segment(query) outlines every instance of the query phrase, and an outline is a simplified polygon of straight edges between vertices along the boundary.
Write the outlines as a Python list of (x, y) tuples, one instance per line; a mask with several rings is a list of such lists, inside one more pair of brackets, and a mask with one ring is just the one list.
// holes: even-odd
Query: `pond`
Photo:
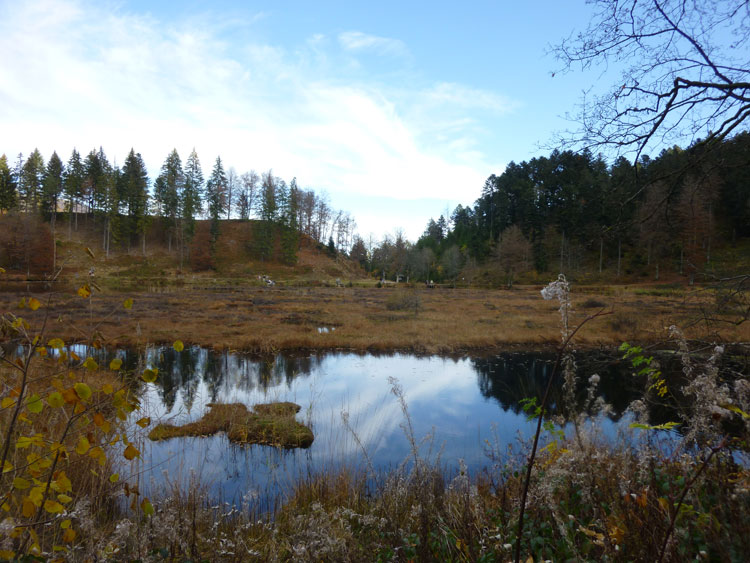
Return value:
[[(144, 438), (139, 447), (143, 453), (138, 470), (141, 490), (156, 497), (172, 484), (182, 486), (196, 479), (207, 488), (210, 498), (237, 504), (272, 503), (279, 492), (289, 492), (297, 479), (324, 471), (371, 466), (377, 470), (393, 468), (411, 459), (411, 435), (416, 440), (421, 458), (441, 464), (450, 473), (464, 463), (474, 473), (491, 464), (487, 449), (501, 450), (533, 435), (533, 426), (520, 407), (522, 398), (540, 396), (553, 364), (552, 355), (518, 353), (479, 358), (420, 357), (406, 354), (379, 355), (350, 353), (282, 354), (265, 360), (235, 353), (220, 353), (193, 346), (179, 353), (168, 347), (148, 349), (143, 356), (117, 351), (126, 366), (142, 365), (160, 368), (157, 383), (146, 384), (142, 397), (144, 408), (153, 421), (180, 424), (200, 418), (211, 402), (238, 402), (248, 406), (275, 401), (292, 401), (302, 407), (296, 419), (310, 426), (316, 437), (310, 448), (289, 450), (257, 445), (241, 446), (230, 443), (224, 434), (153, 442)], [(626, 363), (595, 353), (578, 356), (580, 380), (586, 381), (593, 372), (601, 375), (600, 392), (613, 409), (609, 416), (601, 418), (600, 427), (608, 436), (614, 436), (628, 404), (643, 388), (643, 382), (636, 381)], [(399, 389), (409, 414), (408, 421), (393, 388)], [(550, 409), (554, 413), (559, 403), (560, 389), (556, 389)]]

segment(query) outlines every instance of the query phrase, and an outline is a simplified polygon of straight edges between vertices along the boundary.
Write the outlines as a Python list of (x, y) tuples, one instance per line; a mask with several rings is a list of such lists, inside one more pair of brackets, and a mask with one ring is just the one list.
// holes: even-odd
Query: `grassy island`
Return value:
[(298, 405), (290, 402), (271, 403), (254, 405), (252, 413), (244, 405), (237, 403), (226, 404), (210, 403), (208, 412), (199, 420), (180, 426), (168, 424), (159, 424), (149, 434), (150, 439), (156, 441), (188, 436), (209, 436), (221, 431), (226, 432), (230, 441), (241, 444), (258, 444), (289, 448), (301, 447), (305, 448), (310, 446), (314, 440), (314, 435), (309, 428), (295, 420), (295, 414), (302, 408)]

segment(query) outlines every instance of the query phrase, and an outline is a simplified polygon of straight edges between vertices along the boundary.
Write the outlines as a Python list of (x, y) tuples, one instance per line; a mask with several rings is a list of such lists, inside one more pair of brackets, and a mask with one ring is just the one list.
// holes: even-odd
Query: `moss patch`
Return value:
[(244, 405), (236, 403), (228, 404), (210, 403), (208, 412), (199, 420), (180, 426), (159, 423), (149, 434), (149, 439), (156, 441), (175, 437), (196, 436), (208, 436), (224, 430), (230, 440), (242, 444), (261, 444), (289, 448), (300, 447), (307, 448), (313, 443), (314, 435), (309, 428), (295, 420), (295, 415), (301, 408), (298, 404), (289, 402), (274, 403), (254, 405), (252, 413)]

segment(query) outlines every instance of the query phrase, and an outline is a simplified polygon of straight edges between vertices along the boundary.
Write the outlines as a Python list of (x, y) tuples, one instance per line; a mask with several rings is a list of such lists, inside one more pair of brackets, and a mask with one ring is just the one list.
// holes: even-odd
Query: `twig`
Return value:
[(580, 323), (565, 339), (560, 346), (553, 369), (547, 383), (541, 404), (537, 420), (537, 425), (531, 453), (528, 460), (526, 476), (523, 489), (520, 510), (518, 521), (518, 528), (514, 562), (519, 563), (520, 559), (525, 507), (531, 476), (532, 469), (537, 450), (539, 438), (541, 432), (542, 422), (551, 387), (560, 366), (564, 352), (572, 339), (581, 328), (590, 321), (598, 317), (611, 314), (611, 311), (605, 311), (602, 309), (597, 312), (589, 316)]

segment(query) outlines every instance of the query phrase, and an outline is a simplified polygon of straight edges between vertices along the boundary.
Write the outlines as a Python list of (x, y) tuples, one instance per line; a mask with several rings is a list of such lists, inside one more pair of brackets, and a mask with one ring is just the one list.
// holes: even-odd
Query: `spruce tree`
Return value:
[(64, 167), (62, 161), (54, 151), (47, 165), (44, 177), (41, 201), (41, 207), (43, 214), (49, 218), (53, 234), (55, 230), (56, 216), (58, 207), (59, 199), (63, 191), (63, 183)]
[(195, 216), (201, 212), (201, 201), (204, 184), (204, 180), (199, 159), (195, 149), (193, 149), (186, 162), (184, 170), (184, 182), (182, 191), (179, 197), (179, 204), (181, 212), (181, 245), (180, 268), (182, 269), (184, 257), (184, 249), (188, 248), (195, 232)]
[(23, 209), (27, 212), (33, 212), (38, 208), (42, 195), (42, 188), (45, 172), (45, 167), (44, 160), (39, 150), (35, 148), (24, 163), (21, 170), (20, 181), (18, 187), (20, 193)]
[(8, 211), (15, 208), (17, 205), (17, 199), (16, 184), (14, 176), (8, 164), (7, 158), (4, 153), (0, 158), (0, 211)]
[(219, 218), (226, 208), (227, 178), (220, 157), (217, 157), (212, 173), (206, 184), (206, 200), (208, 212), (211, 222), (211, 233), (212, 245), (216, 242), (219, 232)]
[(64, 177), (64, 192), (66, 200), (66, 208), (68, 212), (69, 228), (68, 238), (70, 238), (74, 219), (75, 217), (75, 227), (77, 231), (78, 203), (79, 199), (82, 195), (83, 184), (85, 171), (78, 151), (74, 148), (67, 164)]

